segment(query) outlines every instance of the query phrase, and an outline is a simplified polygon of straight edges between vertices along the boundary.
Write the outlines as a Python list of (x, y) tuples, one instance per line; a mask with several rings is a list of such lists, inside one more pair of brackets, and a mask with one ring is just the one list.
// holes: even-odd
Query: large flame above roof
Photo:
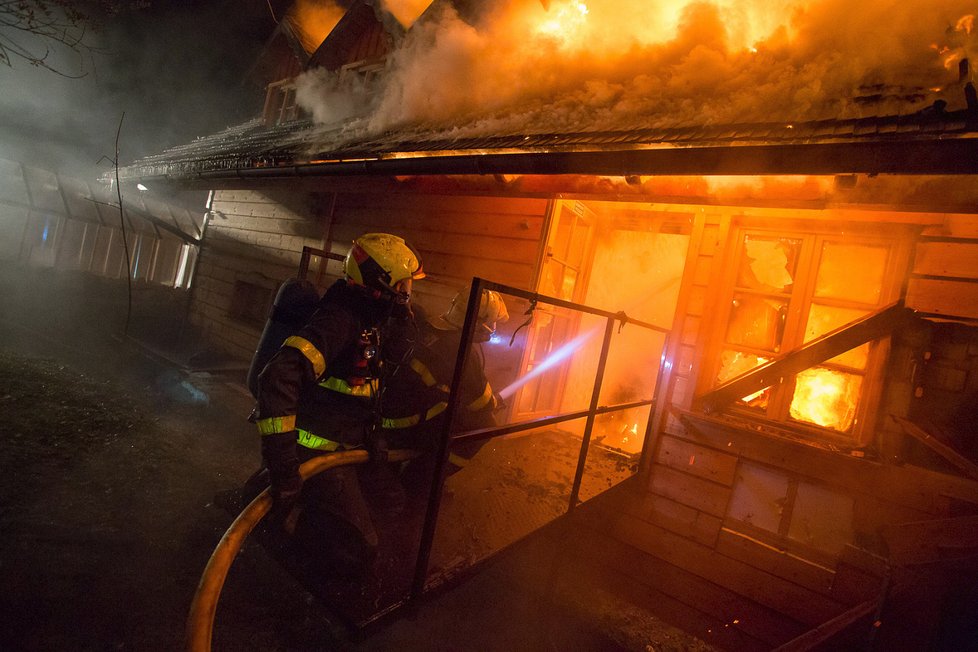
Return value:
[(390, 14), (394, 16), (403, 27), (407, 28), (411, 26), (425, 10), (431, 4), (431, 0), (383, 0), (382, 5)]
[(289, 9), (287, 16), (297, 28), (296, 32), (303, 48), (307, 54), (312, 54), (319, 46), (342, 17), (344, 13), (344, 9), (331, 0), (297, 0)]
[(949, 101), (964, 106), (957, 64), (976, 50), (972, 0), (877, 0), (861, 4), (843, 0), (761, 0), (708, 2), (627, 0), (511, 0), (495, 3), (474, 19), (462, 20), (449, 3), (433, 6), (411, 28), (392, 58), (378, 88), (355, 97), (319, 72), (300, 79), (299, 101), (319, 123), (340, 123), (371, 133), (404, 126), (454, 130), (454, 134), (541, 133), (650, 127), (844, 118), (919, 111), (945, 93)]

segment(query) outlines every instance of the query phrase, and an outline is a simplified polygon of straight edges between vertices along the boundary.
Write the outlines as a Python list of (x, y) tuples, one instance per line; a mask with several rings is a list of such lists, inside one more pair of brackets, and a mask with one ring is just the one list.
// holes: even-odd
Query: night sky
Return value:
[(65, 74), (86, 73), (80, 78), (69, 78), (13, 58), (12, 67), (0, 66), (0, 157), (75, 176), (96, 176), (112, 166), (100, 158), (114, 156), (116, 131), (122, 123), (119, 160), (122, 164), (244, 121), (260, 112), (263, 91), (245, 81), (246, 74), (275, 25), (267, 0), (153, 0), (146, 8), (129, 11), (109, 19), (99, 32), (92, 34), (89, 42), (100, 49), (82, 59), (70, 51), (52, 51), (49, 61)]

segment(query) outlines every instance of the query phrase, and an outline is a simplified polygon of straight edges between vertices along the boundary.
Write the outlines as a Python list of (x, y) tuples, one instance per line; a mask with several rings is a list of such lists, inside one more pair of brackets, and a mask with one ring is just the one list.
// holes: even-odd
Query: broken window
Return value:
[[(729, 291), (723, 345), (719, 353), (715, 382), (719, 385), (820, 337), (865, 317), (892, 299), (893, 289), (886, 277), (896, 244), (879, 240), (845, 238), (841, 235), (797, 234), (789, 236), (745, 229), (737, 233), (736, 273)], [(854, 436), (875, 342), (863, 344), (742, 399), (737, 404), (764, 416)]]

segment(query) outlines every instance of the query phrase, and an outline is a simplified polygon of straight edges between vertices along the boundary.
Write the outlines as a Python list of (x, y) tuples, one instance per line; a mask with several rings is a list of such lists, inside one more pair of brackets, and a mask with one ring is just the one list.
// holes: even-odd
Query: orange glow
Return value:
[(854, 423), (856, 406), (862, 377), (822, 368), (812, 368), (799, 373), (796, 378), (795, 390), (790, 409), (790, 415), (794, 419), (833, 429), (842, 432), (848, 431)]
[(969, 49), (973, 54), (973, 44), (969, 45), (974, 25), (974, 14), (961, 16), (956, 22), (953, 29), (948, 28), (946, 35), (948, 42), (939, 48), (939, 54), (942, 55), (945, 68), (950, 70), (956, 67), (960, 61), (969, 56)]
[(297, 0), (289, 10), (288, 17), (298, 28), (298, 35), (303, 48), (309, 54), (315, 52), (336, 25), (346, 11), (342, 8), (330, 1), (304, 0)]
[[(446, 2), (427, 10), (424, 22), (414, 20), (425, 0), (388, 0), (387, 8), (410, 29), (394, 54), (372, 106), (360, 103), (363, 130), (373, 133), (407, 124), (421, 124), (431, 129), (452, 128), (454, 137), (507, 133), (545, 133), (593, 128), (607, 130), (751, 122), (794, 124), (798, 121), (913, 112), (933, 103), (935, 96), (906, 92), (910, 89), (951, 88), (957, 72), (945, 69), (978, 47), (973, 22), (974, 0), (878, 2), (855, 5), (838, 0), (666, 0), (654, 4), (643, 0), (511, 0), (499, 3), (469, 3), (464, 19)], [(328, 123), (338, 118), (310, 106), (316, 99), (307, 95), (301, 104), (320, 122)], [(867, 89), (883, 88), (868, 101)]]
[(576, 39), (582, 31), (589, 11), (586, 5), (582, 2), (573, 1), (564, 4), (551, 6), (546, 19), (537, 25), (537, 33), (558, 41), (564, 45)]
[[(744, 374), (769, 361), (769, 358), (737, 351), (725, 350), (721, 356), (721, 367), (717, 375), (717, 382), (722, 383)], [(765, 388), (759, 391), (743, 397), (739, 400), (752, 407), (766, 407), (769, 392), (770, 388)]]
[(787, 199), (796, 200), (825, 198), (834, 191), (834, 176), (788, 176), (768, 175), (766, 176), (719, 176), (703, 177), (710, 195), (721, 201), (726, 199), (752, 197), (771, 199)]
[(431, 4), (431, 0), (384, 0), (383, 5), (386, 10), (397, 19), (400, 24), (406, 29), (410, 27), (427, 8)]

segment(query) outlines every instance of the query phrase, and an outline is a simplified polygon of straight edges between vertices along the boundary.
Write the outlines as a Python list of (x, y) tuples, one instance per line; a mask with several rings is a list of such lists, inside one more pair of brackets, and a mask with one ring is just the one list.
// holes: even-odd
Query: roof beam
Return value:
[(896, 329), (912, 311), (904, 307), (901, 302), (896, 302), (853, 323), (830, 332), (778, 358), (763, 364), (750, 371), (724, 383), (700, 397), (697, 402), (708, 413), (718, 412), (731, 403), (781, 382), (783, 378), (799, 372), (830, 359), (866, 342), (888, 335)]

